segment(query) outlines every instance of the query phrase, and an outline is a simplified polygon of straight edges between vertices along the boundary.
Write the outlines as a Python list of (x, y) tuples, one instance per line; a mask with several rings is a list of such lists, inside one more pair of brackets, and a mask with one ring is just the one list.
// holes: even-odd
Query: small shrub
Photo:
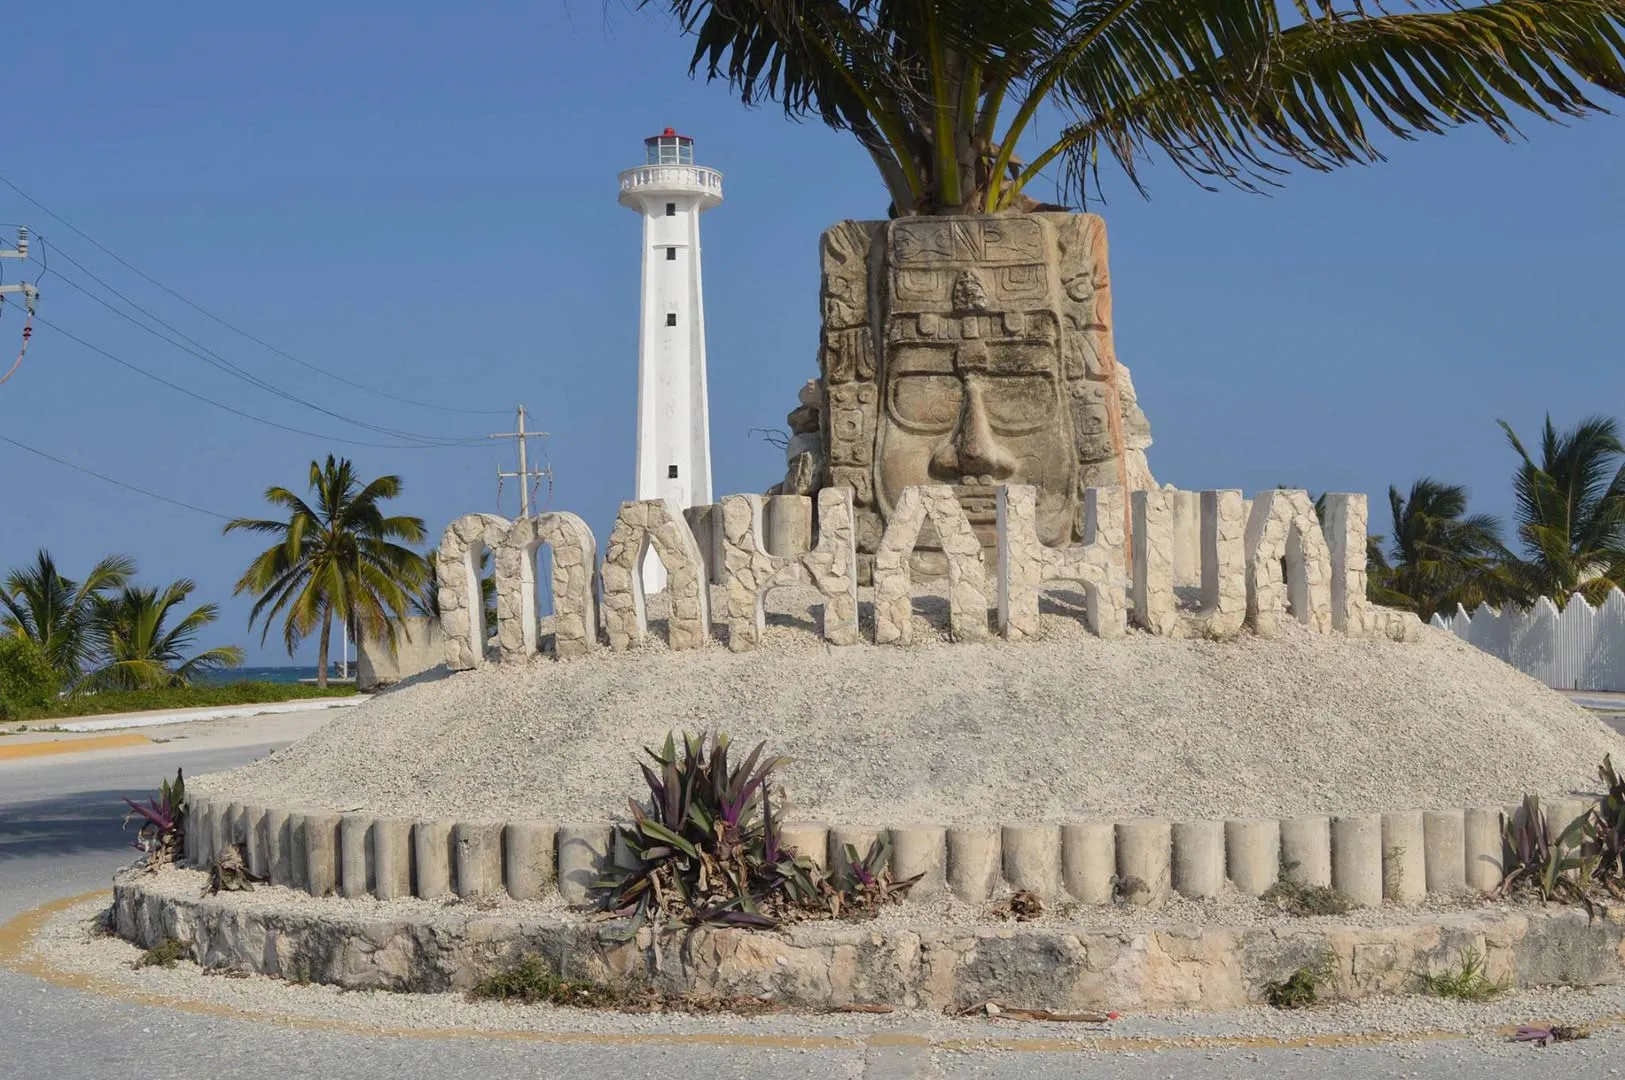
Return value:
[(1265, 982), (1263, 989), (1266, 1002), (1272, 1007), (1285, 1010), (1295, 1010), (1309, 1007), (1319, 1003), (1321, 989), (1331, 982), (1335, 973), (1333, 957), (1328, 954), (1314, 964), (1301, 967), (1284, 980)]
[(1505, 823), (1504, 838), (1509, 855), (1504, 876), (1497, 890), (1500, 895), (1534, 892), (1543, 901), (1568, 901), (1590, 905), (1589, 891), (1600, 864), (1599, 856), (1586, 854), (1583, 844), (1588, 828), (1592, 827), (1592, 814), (1574, 819), (1555, 839), (1548, 839), (1547, 818), (1536, 795), (1526, 795), (1520, 811)]
[(1289, 878), (1288, 874), (1297, 867), (1295, 863), (1283, 867), (1276, 883), (1262, 895), (1261, 900), (1275, 904), (1283, 913), (1296, 917), (1307, 917), (1346, 914), (1350, 909), (1350, 903), (1343, 895), (1328, 887), (1303, 883)]
[(122, 821), (125, 827), (137, 817), (143, 820), (132, 846), (144, 853), (144, 864), (154, 870), (176, 861), (183, 850), (188, 808), (182, 770), (178, 768), (174, 782), (163, 781), (157, 799), (150, 799), (144, 807), (126, 797), (124, 801), (131, 808)]
[(474, 1000), (492, 1000), (523, 1004), (546, 1004), (581, 1007), (604, 1007), (619, 1004), (624, 995), (602, 985), (568, 980), (556, 974), (537, 956), (526, 956), (511, 968), (494, 973), (479, 981), (468, 993)]
[(190, 948), (176, 939), (164, 938), (144, 952), (132, 965), (136, 969), (151, 967), (173, 968), (179, 960), (190, 959)]
[(60, 678), (43, 650), (32, 640), (13, 633), (0, 633), (0, 720), (20, 719), (49, 708), (56, 700), (61, 687)]
[(1468, 948), (1460, 952), (1458, 966), (1438, 974), (1422, 974), (1421, 979), (1423, 993), (1429, 996), (1471, 1002), (1487, 1001), (1505, 992), (1508, 986), (1506, 981), (1494, 982), (1487, 977), (1485, 959), (1476, 949)]

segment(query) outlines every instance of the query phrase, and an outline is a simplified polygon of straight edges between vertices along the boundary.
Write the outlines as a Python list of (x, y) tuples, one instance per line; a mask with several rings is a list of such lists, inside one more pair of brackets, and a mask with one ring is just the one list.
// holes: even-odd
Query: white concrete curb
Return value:
[(224, 707), (216, 709), (182, 710), (124, 715), (59, 723), (51, 726), (66, 732), (94, 732), (132, 728), (172, 725), (204, 720), (227, 719), (357, 706), (371, 699), (360, 694), (348, 697), (307, 699), (277, 703)]

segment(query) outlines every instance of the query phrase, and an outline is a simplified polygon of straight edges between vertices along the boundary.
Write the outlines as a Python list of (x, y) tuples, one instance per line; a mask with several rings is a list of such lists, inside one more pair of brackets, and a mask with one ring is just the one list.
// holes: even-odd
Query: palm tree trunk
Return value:
[(317, 686), (325, 689), (328, 685), (330, 642), (332, 623), (332, 610), (329, 606), (324, 612), (319, 647), (319, 668), (317, 676)]

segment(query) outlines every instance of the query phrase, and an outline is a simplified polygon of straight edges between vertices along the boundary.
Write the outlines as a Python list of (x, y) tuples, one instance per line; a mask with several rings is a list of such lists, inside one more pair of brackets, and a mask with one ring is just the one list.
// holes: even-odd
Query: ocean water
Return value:
[[(221, 685), (239, 682), (297, 683), (302, 679), (310, 679), (316, 677), (315, 665), (305, 666), (269, 666), (245, 667), (212, 673), (196, 680), (201, 685)], [(338, 670), (336, 664), (331, 668), (330, 677), (337, 678)]]

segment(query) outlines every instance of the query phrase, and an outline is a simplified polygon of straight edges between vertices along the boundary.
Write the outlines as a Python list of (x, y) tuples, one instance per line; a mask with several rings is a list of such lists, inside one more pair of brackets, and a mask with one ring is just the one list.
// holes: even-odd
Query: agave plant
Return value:
[(132, 846), (144, 853), (146, 865), (152, 869), (174, 862), (183, 848), (188, 808), (182, 771), (179, 767), (172, 785), (167, 779), (161, 785), (158, 798), (149, 798), (144, 806), (125, 796), (124, 800), (130, 808), (123, 821), (125, 827), (138, 817), (142, 821)]

